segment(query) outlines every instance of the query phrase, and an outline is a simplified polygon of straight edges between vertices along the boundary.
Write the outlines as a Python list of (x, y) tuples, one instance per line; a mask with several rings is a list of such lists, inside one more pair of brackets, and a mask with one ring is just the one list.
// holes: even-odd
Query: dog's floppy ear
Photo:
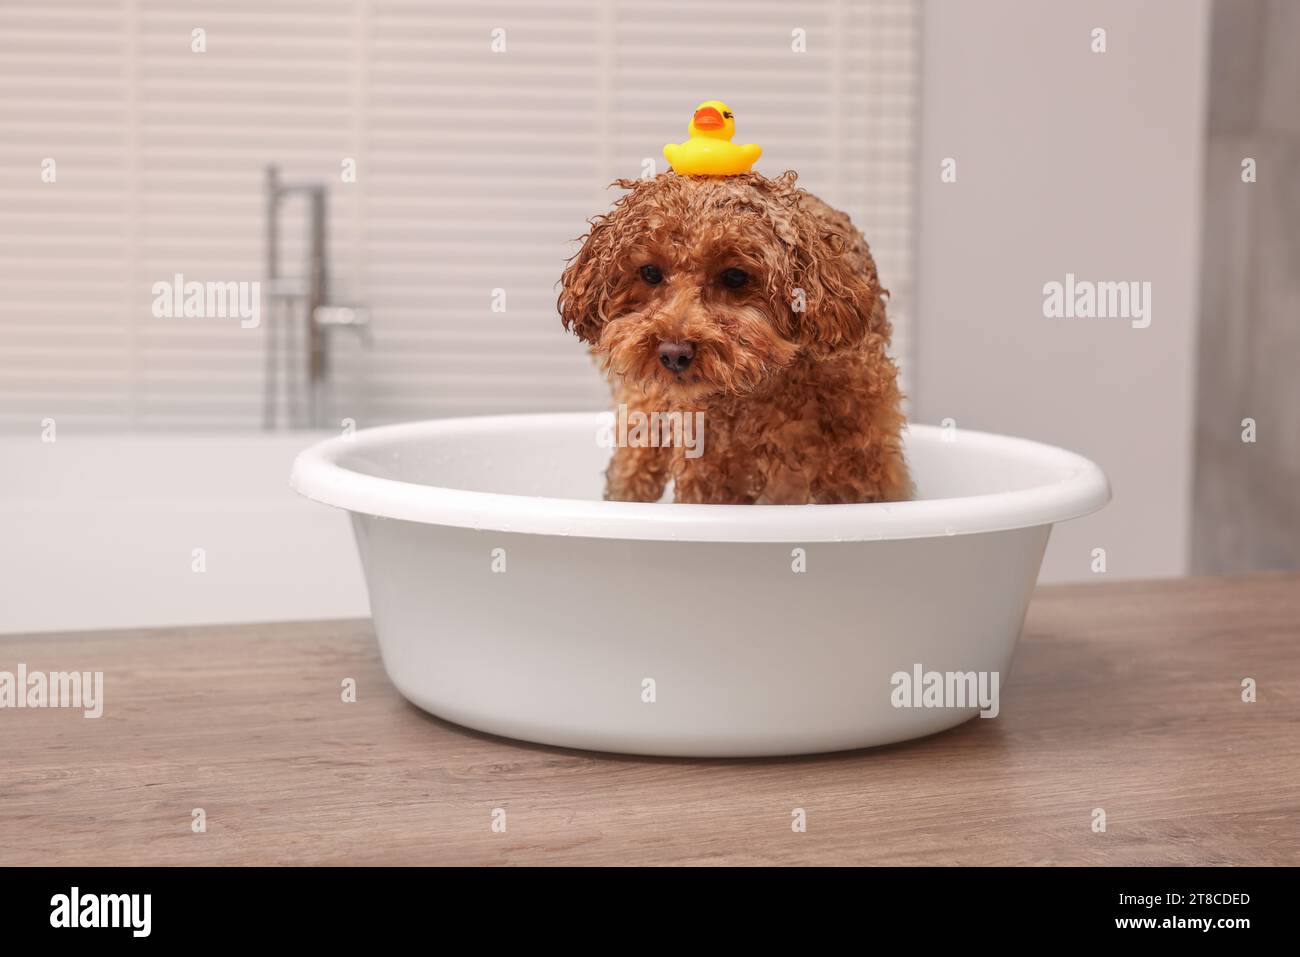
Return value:
[(793, 229), (795, 241), (786, 245), (792, 337), (826, 353), (861, 342), (868, 336), (879, 336), (887, 343), (891, 333), (885, 308), (888, 292), (881, 288), (870, 252), (847, 217), (794, 186), (794, 174), (788, 173), (771, 181), (786, 215), (777, 232), (785, 242), (785, 233)]
[(610, 228), (608, 217), (598, 217), (590, 221), (591, 230), (582, 240), (582, 245), (574, 256), (569, 259), (561, 279), (561, 290), (557, 305), (564, 327), (577, 335), (580, 340), (589, 343), (595, 341), (603, 324), (602, 303), (604, 299), (604, 285), (600, 265), (606, 258), (602, 253), (602, 247), (609, 245), (606, 236)]
[[(573, 332), (584, 342), (590, 343), (598, 339), (605, 320), (604, 306), (611, 291), (607, 285), (611, 278), (618, 275), (619, 264), (615, 262), (619, 230), (615, 223), (621, 206), (629, 199), (630, 194), (619, 199), (611, 211), (589, 221), (590, 229), (576, 254), (569, 259), (561, 279), (561, 289), (557, 305), (564, 327)], [(624, 189), (635, 190), (640, 181), (621, 179), (614, 184)]]
[(819, 249), (802, 248), (796, 255), (796, 286), (804, 291), (802, 315), (796, 316), (796, 329), (800, 331), (800, 338), (829, 351), (860, 343), (871, 334), (889, 338), (889, 325), (885, 310), (886, 291), (881, 289), (872, 271), (864, 270), (860, 259), (841, 250), (836, 237)]

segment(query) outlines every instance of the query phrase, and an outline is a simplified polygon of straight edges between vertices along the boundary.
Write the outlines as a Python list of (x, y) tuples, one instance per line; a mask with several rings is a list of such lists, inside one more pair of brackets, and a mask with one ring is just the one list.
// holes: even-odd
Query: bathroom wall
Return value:
[(367, 593), (347, 514), (304, 499), (289, 488), (286, 479), (295, 456), (322, 433), (229, 433), (192, 435), (94, 434), (48, 444), (0, 434), (0, 633), (173, 626), (231, 622), (363, 617), (369, 614)]
[(1192, 549), (1193, 572), (1214, 573), (1300, 567), (1300, 309), (1300, 60), (1295, 53), (1300, 37), (1300, 4), (1283, 0), (1215, 0), (1212, 14), (1208, 127), (1204, 187), (1205, 221), (1202, 252), (1200, 333)]
[[(919, 419), (1022, 435), (1071, 448), (1096, 460), (1110, 476), (1115, 500), (1100, 514), (1056, 528), (1044, 565), (1043, 581), (1181, 575), (1189, 569), (1206, 59), (1207, 3), (1189, 0), (1044, 4), (1035, 0), (928, 0), (923, 24), (918, 316), (913, 385)], [(1044, 317), (1044, 284), (1065, 281), (1068, 272), (1083, 280), (1151, 283), (1150, 326), (1119, 319), (1055, 319)], [(955, 160), (956, 181), (943, 178), (945, 159)], [(1105, 52), (1094, 52), (1097, 29), (1105, 30)], [(1095, 549), (1104, 549), (1105, 573), (1096, 571)]]

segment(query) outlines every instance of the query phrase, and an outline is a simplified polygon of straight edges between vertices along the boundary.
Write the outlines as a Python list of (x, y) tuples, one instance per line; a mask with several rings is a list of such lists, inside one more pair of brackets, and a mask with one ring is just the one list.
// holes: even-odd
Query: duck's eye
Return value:
[(741, 269), (735, 268), (729, 268), (722, 272), (720, 279), (723, 285), (728, 288), (733, 290), (742, 288), (746, 285), (749, 279), (749, 275)]
[(640, 276), (647, 284), (654, 285), (660, 284), (663, 280), (663, 275), (660, 269), (651, 263), (640, 267)]
[(734, 114), (728, 111), (724, 111), (722, 115), (726, 119), (732, 119)]

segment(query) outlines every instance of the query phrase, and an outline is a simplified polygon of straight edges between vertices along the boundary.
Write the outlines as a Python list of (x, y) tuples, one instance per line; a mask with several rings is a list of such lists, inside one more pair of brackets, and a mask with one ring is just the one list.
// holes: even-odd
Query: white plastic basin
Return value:
[(655, 755), (746, 756), (806, 753), (880, 745), (941, 731), (977, 715), (978, 706), (899, 706), (897, 672), (998, 674), (1002, 690), (1052, 524), (1094, 511), (1110, 499), (1106, 478), (1093, 462), (1062, 449), (1009, 437), (912, 425), (905, 443), (919, 498), (902, 504), (734, 506), (602, 502), (607, 449), (598, 439), (609, 414), (579, 413), (450, 419), (372, 429), (318, 443), (297, 457), (290, 484), (308, 498), (351, 511), (386, 672), (405, 698), (444, 719), (484, 731), (553, 745)]

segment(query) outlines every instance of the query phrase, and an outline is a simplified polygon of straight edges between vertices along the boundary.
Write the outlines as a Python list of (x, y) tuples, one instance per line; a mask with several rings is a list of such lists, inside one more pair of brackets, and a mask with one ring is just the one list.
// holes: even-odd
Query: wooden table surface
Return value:
[[(999, 715), (923, 740), (878, 749), (806, 758), (747, 760), (654, 759), (582, 752), (516, 743), (444, 723), (405, 703), (386, 680), (368, 620), (0, 637), (0, 670), (104, 671), (106, 712), (95, 721), (67, 709), (0, 709), (0, 864), (996, 864), (1300, 864), (1300, 575), (1287, 575), (1040, 588), (1033, 602)], [(343, 703), (339, 688), (344, 677), (356, 678), (357, 702)], [(1257, 681), (1257, 701), (1242, 702), (1242, 678)], [(807, 832), (790, 828), (795, 807), (806, 809)], [(493, 809), (505, 809), (506, 832), (492, 830)], [(194, 808), (206, 815), (206, 833), (191, 829)], [(1092, 829), (1097, 807), (1105, 812), (1105, 833)]]

